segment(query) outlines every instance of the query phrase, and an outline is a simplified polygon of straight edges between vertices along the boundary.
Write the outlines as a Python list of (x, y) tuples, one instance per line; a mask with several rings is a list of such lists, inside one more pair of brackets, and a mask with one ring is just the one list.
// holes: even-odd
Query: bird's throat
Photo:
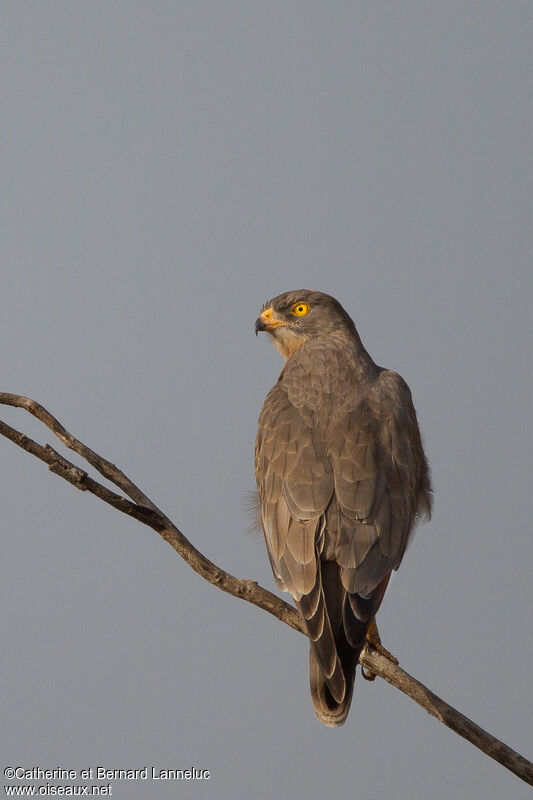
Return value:
[(295, 351), (310, 338), (288, 326), (281, 326), (269, 332), (274, 345), (287, 361)]

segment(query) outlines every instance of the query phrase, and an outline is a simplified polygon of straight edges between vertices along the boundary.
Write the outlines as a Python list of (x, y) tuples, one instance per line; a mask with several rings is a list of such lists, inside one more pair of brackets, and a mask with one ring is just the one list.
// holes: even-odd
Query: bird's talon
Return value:
[(367, 644), (394, 664), (399, 665), (399, 660), (382, 645), (380, 637), (375, 619), (374, 618), (367, 632), (366, 639)]
[(372, 647), (379, 653), (384, 656), (395, 665), (399, 665), (399, 660), (391, 653), (380, 643), (372, 643)]
[(362, 677), (366, 680), (370, 682), (374, 681), (376, 677), (376, 674), (370, 671), (367, 672), (362, 666), (361, 669)]

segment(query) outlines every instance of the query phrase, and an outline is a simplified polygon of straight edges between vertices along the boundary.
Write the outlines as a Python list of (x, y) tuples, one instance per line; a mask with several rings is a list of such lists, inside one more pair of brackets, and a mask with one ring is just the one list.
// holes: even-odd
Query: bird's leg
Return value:
[[(374, 617), (370, 625), (366, 635), (366, 643), (377, 651), (393, 663), (397, 665), (399, 663), (397, 658), (393, 655), (382, 645), (376, 622)], [(361, 668), (362, 674), (365, 679), (371, 681), (375, 680), (376, 675), (370, 671), (366, 672), (362, 666)]]

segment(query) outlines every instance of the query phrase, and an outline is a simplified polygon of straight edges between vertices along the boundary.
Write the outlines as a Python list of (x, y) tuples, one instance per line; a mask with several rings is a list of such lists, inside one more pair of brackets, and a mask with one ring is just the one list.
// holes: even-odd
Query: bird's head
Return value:
[(283, 293), (264, 304), (255, 325), (255, 332), (264, 331), (269, 333), (275, 346), (287, 359), (300, 346), (311, 339), (330, 334), (339, 329), (343, 329), (353, 334), (355, 330), (352, 320), (337, 300), (324, 293), (308, 290), (297, 290)]

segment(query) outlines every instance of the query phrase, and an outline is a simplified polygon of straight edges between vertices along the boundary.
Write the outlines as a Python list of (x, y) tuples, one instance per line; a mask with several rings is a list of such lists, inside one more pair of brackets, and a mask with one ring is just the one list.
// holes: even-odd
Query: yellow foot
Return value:
[[(377, 626), (374, 618), (366, 634), (366, 640), (367, 644), (396, 665), (399, 663), (398, 659), (392, 654), (382, 645)], [(371, 681), (375, 680), (376, 675), (370, 671), (365, 672), (364, 668), (362, 668), (362, 674), (365, 679)]]

